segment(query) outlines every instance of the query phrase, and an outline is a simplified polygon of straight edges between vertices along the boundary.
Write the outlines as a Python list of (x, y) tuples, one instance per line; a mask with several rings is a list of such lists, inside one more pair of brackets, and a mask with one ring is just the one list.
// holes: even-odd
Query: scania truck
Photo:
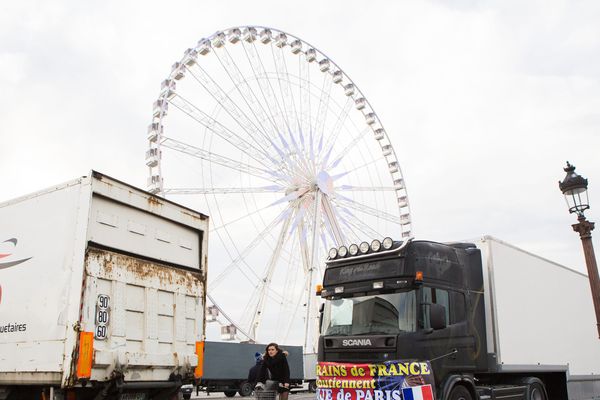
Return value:
[(318, 356), (319, 362), (352, 363), (382, 363), (395, 360), (429, 361), (435, 380), (435, 396), (439, 400), (506, 399), (600, 399), (600, 341), (597, 336), (593, 305), (587, 276), (489, 236), (471, 242), (446, 244), (419, 240), (396, 242), (390, 239), (332, 249), (326, 262), (321, 293), (323, 300)]
[(127, 399), (131, 400), (170, 399), (177, 394), (182, 383), (196, 381), (201, 375), (205, 312), (208, 217), (202, 214), (92, 170), (89, 175), (0, 204), (0, 399), (37, 400)]

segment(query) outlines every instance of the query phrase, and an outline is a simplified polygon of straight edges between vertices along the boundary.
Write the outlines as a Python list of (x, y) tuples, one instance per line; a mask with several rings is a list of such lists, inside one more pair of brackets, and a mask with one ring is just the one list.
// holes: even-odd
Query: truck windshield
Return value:
[(396, 334), (402, 332), (414, 332), (416, 328), (416, 300), (415, 291), (336, 299), (327, 301), (323, 316), (322, 335), (353, 335), (376, 334)]

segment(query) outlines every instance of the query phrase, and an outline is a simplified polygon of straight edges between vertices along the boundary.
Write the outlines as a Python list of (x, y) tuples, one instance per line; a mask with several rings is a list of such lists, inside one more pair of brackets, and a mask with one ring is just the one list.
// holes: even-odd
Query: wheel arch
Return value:
[(461, 385), (467, 388), (471, 395), (473, 399), (476, 399), (477, 397), (475, 388), (474, 377), (470, 375), (462, 375), (457, 374), (453, 375), (450, 375), (446, 378), (441, 386), (438, 390), (438, 397), (444, 400), (448, 398), (453, 388), (458, 385)]

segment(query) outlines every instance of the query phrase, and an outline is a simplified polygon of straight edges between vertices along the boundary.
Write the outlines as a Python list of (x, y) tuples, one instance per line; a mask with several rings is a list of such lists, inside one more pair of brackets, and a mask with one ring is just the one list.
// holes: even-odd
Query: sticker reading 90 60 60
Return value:
[(108, 295), (100, 294), (98, 297), (96, 307), (96, 316), (95, 321), (96, 325), (95, 332), (95, 339), (102, 340), (106, 339), (108, 331), (109, 313), (110, 299)]

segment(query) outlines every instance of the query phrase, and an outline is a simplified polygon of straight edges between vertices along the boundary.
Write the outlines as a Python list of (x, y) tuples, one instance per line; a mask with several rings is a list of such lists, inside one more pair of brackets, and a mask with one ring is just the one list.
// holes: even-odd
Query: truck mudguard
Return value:
[(476, 395), (474, 379), (472, 375), (449, 375), (441, 386), (438, 392), (439, 398), (443, 400), (448, 399), (449, 396), (452, 390), (459, 382), (468, 389), (471, 393), (473, 398), (476, 399), (477, 397)]

